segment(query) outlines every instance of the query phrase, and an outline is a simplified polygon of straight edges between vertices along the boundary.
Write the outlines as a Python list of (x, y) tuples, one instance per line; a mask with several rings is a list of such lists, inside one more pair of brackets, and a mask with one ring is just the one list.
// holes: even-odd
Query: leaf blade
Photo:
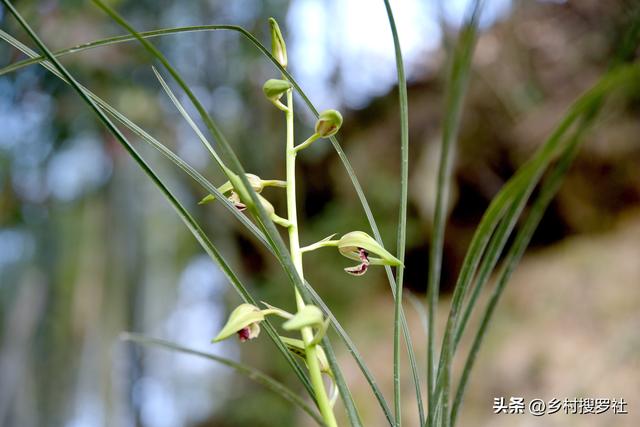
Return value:
[(324, 422), (317, 412), (304, 402), (298, 395), (283, 384), (272, 378), (260, 371), (248, 365), (219, 356), (184, 347), (168, 341), (156, 338), (149, 337), (135, 333), (125, 332), (120, 335), (120, 339), (124, 341), (128, 341), (146, 346), (160, 347), (170, 351), (174, 351), (207, 359), (214, 361), (233, 369), (253, 381), (264, 386), (287, 401), (297, 406), (309, 415), (319, 425), (323, 426)]

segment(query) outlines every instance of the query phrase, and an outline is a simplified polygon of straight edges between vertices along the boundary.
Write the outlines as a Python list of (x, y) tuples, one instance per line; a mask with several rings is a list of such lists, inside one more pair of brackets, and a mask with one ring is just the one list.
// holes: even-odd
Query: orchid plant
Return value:
[[(232, 311), (227, 322), (214, 339), (214, 343), (236, 336), (240, 342), (255, 340), (263, 329), (308, 393), (311, 404), (289, 388), (249, 366), (214, 355), (204, 354), (156, 339), (129, 334), (124, 337), (142, 344), (156, 345), (207, 357), (243, 373), (301, 408), (320, 425), (338, 426), (335, 408), (339, 397), (350, 426), (364, 425), (326, 331), (332, 329), (354, 359), (370, 387), (389, 426), (402, 427), (401, 358), (400, 338), (403, 334), (414, 386), (420, 426), (452, 427), (456, 422), (472, 368), (498, 301), (545, 210), (558, 189), (580, 145), (582, 138), (597, 116), (606, 96), (616, 89), (639, 90), (631, 84), (640, 79), (640, 67), (637, 62), (614, 67), (574, 103), (544, 144), (499, 191), (483, 216), (472, 239), (457, 280), (439, 353), (436, 347), (435, 313), (438, 305), (444, 234), (452, 168), (452, 158), (477, 35), (482, 0), (476, 0), (451, 52), (444, 110), (443, 132), (429, 262), (426, 307), (427, 316), (426, 409), (423, 402), (420, 375), (403, 306), (403, 283), (406, 228), (409, 150), (407, 85), (397, 29), (389, 0), (383, 0), (394, 42), (400, 110), (401, 138), (400, 202), (396, 256), (385, 249), (369, 204), (352, 167), (336, 138), (344, 119), (336, 109), (318, 112), (288, 69), (286, 42), (275, 19), (269, 19), (271, 49), (266, 48), (256, 37), (241, 27), (230, 25), (204, 25), (139, 32), (102, 0), (92, 1), (128, 33), (53, 52), (45, 44), (9, 0), (1, 1), (38, 48), (40, 54), (1, 29), (0, 37), (30, 58), (1, 68), (0, 75), (37, 63), (71, 86), (164, 195), (207, 254), (215, 261), (244, 302)], [(182, 77), (148, 38), (193, 31), (222, 31), (233, 31), (246, 39), (270, 60), (281, 76), (265, 81), (263, 91), (267, 101), (284, 114), (286, 138), (282, 147), (286, 161), (285, 180), (263, 178), (246, 172), (219, 127)], [(217, 187), (172, 151), (82, 84), (60, 62), (58, 57), (134, 39), (156, 59), (189, 99), (222, 153), (218, 152), (187, 112), (157, 69), (152, 69), (165, 91), (228, 180)], [(394, 299), (393, 374), (393, 411), (352, 339), (305, 278), (302, 258), (321, 248), (337, 248), (337, 252), (357, 264), (344, 269), (349, 275), (362, 276), (373, 266), (384, 267)], [(274, 255), (291, 283), (296, 310), (293, 314), (264, 302), (256, 301), (188, 210), (143, 159), (119, 126), (126, 128), (152, 146), (201, 185), (206, 195), (199, 204), (220, 203)], [(301, 247), (296, 195), (296, 157), (317, 140), (329, 140), (345, 168), (362, 205), (373, 235), (360, 231), (343, 231)], [(496, 277), (492, 294), (480, 313), (482, 322), (475, 332), (457, 387), (453, 387), (452, 363), (462, 337), (492, 274)], [(294, 90), (318, 119), (310, 136), (299, 144), (294, 141)], [(285, 190), (287, 213), (278, 216), (272, 203), (260, 193), (269, 186)], [(537, 187), (538, 191), (526, 215), (523, 210)], [(280, 333), (272, 323), (273, 318), (282, 320)], [(283, 242), (279, 231), (288, 234), (288, 246)], [(514, 232), (521, 216), (521, 228)], [(295, 358), (304, 359), (303, 366)]]
[[(303, 142), (294, 144), (294, 119), (293, 86), (284, 73), (280, 79), (270, 79), (265, 82), (263, 91), (267, 99), (285, 115), (286, 129), (286, 141), (284, 145), (286, 164), (286, 181), (271, 180), (265, 181), (256, 175), (244, 174), (255, 193), (260, 193), (264, 187), (271, 185), (285, 188), (287, 200), (287, 219), (277, 216), (271, 203), (264, 197), (258, 196), (260, 203), (274, 223), (287, 229), (289, 237), (289, 252), (299, 277), (304, 280), (302, 256), (318, 248), (335, 246), (343, 256), (360, 262), (358, 266), (345, 268), (346, 273), (362, 276), (370, 265), (399, 266), (402, 262), (387, 251), (374, 239), (364, 232), (356, 231), (347, 233), (338, 240), (325, 239), (301, 249), (299, 241), (300, 228), (297, 218), (296, 187), (296, 156), (316, 140), (331, 137), (339, 131), (343, 121), (342, 115), (337, 110), (327, 110), (320, 113), (315, 125), (314, 133)], [(294, 288), (297, 312), (293, 314), (266, 304), (267, 308), (262, 309), (250, 304), (242, 304), (233, 311), (221, 333), (212, 341), (216, 342), (236, 334), (242, 342), (258, 337), (260, 330), (259, 324), (270, 314), (279, 316), (288, 320), (281, 326), (285, 331), (298, 331), (302, 339), (293, 341), (290, 337), (278, 337), (290, 348), (294, 347), (297, 354), (305, 359), (318, 407), (327, 426), (337, 426), (333, 408), (337, 394), (329, 399), (322, 377), (323, 372), (334, 379), (320, 343), (328, 327), (328, 321), (317, 306), (306, 303), (298, 290)], [(236, 178), (227, 182), (218, 188), (219, 193), (228, 195), (228, 200), (239, 210), (245, 210), (252, 200), (242, 181)], [(272, 53), (284, 70), (288, 67), (286, 45), (277, 22), (272, 17), (269, 21), (271, 31)], [(215, 195), (211, 194), (202, 199), (201, 204), (215, 200)], [(280, 100), (286, 97), (286, 104)], [(334, 383), (333, 390), (338, 390)]]

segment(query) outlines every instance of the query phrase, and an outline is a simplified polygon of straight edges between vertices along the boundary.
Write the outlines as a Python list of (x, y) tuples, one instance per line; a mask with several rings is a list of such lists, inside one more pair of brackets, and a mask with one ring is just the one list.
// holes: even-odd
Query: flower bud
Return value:
[(300, 310), (289, 320), (282, 325), (283, 329), (288, 330), (300, 330), (306, 327), (321, 327), (323, 324), (323, 313), (319, 308), (313, 305), (306, 305)]
[(213, 340), (213, 342), (218, 342), (231, 336), (237, 334), (241, 342), (244, 342), (258, 337), (260, 330), (259, 323), (264, 320), (264, 314), (257, 306), (245, 303), (240, 305), (232, 311), (227, 322), (221, 331)]
[(357, 266), (345, 268), (346, 272), (353, 275), (363, 275), (367, 270), (369, 265), (382, 265), (397, 266), (402, 265), (402, 262), (388, 252), (374, 239), (366, 233), (359, 231), (356, 231), (345, 234), (338, 242), (338, 250), (344, 257), (361, 262)]
[(288, 107), (280, 101), (280, 98), (292, 87), (290, 82), (284, 80), (274, 79), (270, 79), (263, 85), (263, 91), (266, 97), (279, 109), (286, 112), (288, 111)]
[(263, 87), (263, 91), (266, 97), (273, 102), (278, 101), (292, 86), (290, 82), (284, 80), (276, 79), (270, 79), (266, 81)]
[(341, 127), (343, 120), (342, 115), (336, 110), (325, 110), (320, 114), (315, 126), (315, 132), (321, 137), (326, 138), (335, 135)]
[(279, 26), (274, 18), (269, 18), (269, 22), (271, 30), (272, 54), (282, 67), (286, 68), (288, 64), (287, 57), (286, 45), (280, 30)]

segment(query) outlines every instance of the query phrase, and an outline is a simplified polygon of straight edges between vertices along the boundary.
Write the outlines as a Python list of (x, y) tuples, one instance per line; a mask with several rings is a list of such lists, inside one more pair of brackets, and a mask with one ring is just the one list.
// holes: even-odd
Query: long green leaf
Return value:
[[(435, 327), (438, 302), (446, 221), (453, 167), (453, 147), (458, 136), (462, 107), (470, 72), (472, 58), (477, 36), (477, 28), (482, 4), (482, 0), (476, 0), (473, 5), (473, 11), (468, 22), (461, 28), (457, 43), (454, 49), (446, 91), (446, 103), (437, 182), (436, 197), (429, 259), (427, 289), (428, 318), (427, 357), (427, 364), (429, 413), (427, 423), (430, 427), (434, 425), (434, 419), (433, 414), (436, 407), (434, 396), (435, 392), (437, 372), (436, 370)], [(445, 371), (443, 388), (445, 393), (444, 404), (444, 413), (448, 414), (448, 376)]]
[(248, 365), (209, 353), (187, 348), (171, 342), (134, 333), (125, 332), (120, 335), (120, 339), (124, 341), (128, 341), (147, 346), (163, 348), (168, 350), (191, 355), (211, 360), (231, 368), (255, 382), (262, 385), (287, 401), (297, 406), (305, 412), (317, 422), (321, 426), (325, 425), (319, 414), (315, 411), (303, 400), (297, 394), (281, 383), (258, 370)]
[[(7, 8), (29, 35), (55, 68), (78, 93), (83, 100), (88, 104), (100, 120), (122, 145), (170, 203), (184, 223), (205, 251), (219, 266), (234, 288), (245, 302), (257, 304), (222, 256), (190, 214), (165, 185), (153, 170), (142, 158), (120, 131), (110, 120), (100, 108), (98, 104), (84, 91), (80, 85), (53, 55), (19, 13), (8, 0), (2, 0)], [(313, 396), (312, 389), (308, 379), (279, 338), (273, 327), (269, 322), (265, 322), (265, 329), (276, 346), (286, 359), (309, 393)]]
[(167, 84), (155, 67), (152, 67), (153, 72), (160, 83), (163, 89), (182, 116), (196, 134), (204, 147), (208, 149), (214, 159), (221, 169), (224, 170), (225, 168), (224, 164), (216, 152), (211, 144), (202, 133), (191, 117)]
[[(493, 236), (481, 265), (474, 285), (472, 294), (464, 308), (462, 318), (457, 326), (454, 341), (454, 351), (457, 346), (481, 291), (489, 279), (491, 273), (497, 264), (512, 229), (515, 224), (515, 220), (511, 219), (511, 226), (508, 221), (501, 221), (497, 234)], [(633, 58), (633, 53), (640, 38), (640, 4), (632, 9), (628, 15), (625, 34), (623, 42), (619, 44), (609, 69), (614, 69)], [(584, 128), (594, 120), (598, 113), (602, 102), (594, 96), (594, 101), (587, 111), (587, 118), (582, 120), (580, 126)], [(523, 209), (517, 207), (517, 201), (506, 216), (520, 216), (511, 211)], [(521, 202), (526, 204), (526, 200)]]
[[(521, 258), (528, 243), (547, 206), (556, 192), (576, 154), (582, 137), (593, 123), (599, 112), (603, 103), (604, 92), (600, 98), (596, 92), (585, 108), (584, 116), (567, 147), (561, 156), (555, 169), (545, 181), (542, 186), (540, 193), (525, 223), (506, 257), (502, 274), (498, 279), (498, 283), (487, 306), (481, 323), (464, 366), (463, 374), (458, 386), (451, 413), (452, 425), (455, 422), (462, 400), (468, 379), (481, 343), (500, 296), (508, 282), (511, 273)], [(454, 347), (458, 344), (466, 322), (482, 288), (488, 279), (489, 273), (495, 265), (504, 245), (499, 236), (494, 236), (488, 250), (488, 255), (481, 266), (477, 281), (472, 296), (465, 309), (461, 323), (456, 332)], [(629, 15), (625, 39), (618, 47), (610, 68), (614, 69), (633, 57), (632, 53), (640, 36), (640, 7), (636, 7)], [(499, 232), (504, 232), (508, 227), (506, 218), (500, 225)], [(511, 209), (516, 209), (517, 201)], [(491, 250), (497, 250), (494, 255)]]
[(561, 144), (566, 133), (579, 117), (590, 111), (602, 96), (618, 85), (638, 77), (640, 68), (636, 65), (619, 68), (608, 73), (595, 85), (578, 99), (572, 106), (551, 135), (532, 158), (510, 179), (492, 201), (484, 215), (473, 237), (463, 263), (462, 268), (455, 287), (445, 333), (434, 399), (436, 406), (444, 397), (442, 393), (442, 385), (443, 377), (450, 368), (450, 358), (453, 354), (454, 347), (453, 340), (460, 310), (463, 300), (470, 286), (473, 277), (493, 232), (509, 208), (513, 206), (513, 201), (524, 193), (529, 193), (535, 187), (551, 161), (557, 156), (559, 151), (563, 148)]
[[(194, 32), (206, 32), (220, 30), (230, 30), (237, 31), (240, 27), (229, 25), (202, 25), (198, 26), (189, 26), (168, 28), (138, 33), (143, 37), (148, 38), (174, 34)], [(136, 40), (135, 36), (128, 34), (101, 39), (81, 44), (55, 52), (54, 56), (59, 58), (67, 55), (81, 52), (90, 49)], [(46, 56), (38, 55), (34, 57), (16, 62), (0, 69), (0, 75), (3, 75), (15, 71), (27, 66), (39, 63), (46, 60)]]
[[(500, 273), (496, 286), (489, 300), (463, 369), (463, 373), (458, 385), (451, 411), (451, 425), (454, 426), (457, 418), (469, 377), (488, 326), (501, 295), (513, 272), (523, 255), (548, 205), (557, 192), (579, 148), (579, 143), (591, 120), (585, 120), (577, 131), (562, 155), (557, 165), (542, 186), (540, 193), (533, 205), (522, 228), (518, 234), (514, 243), (508, 253), (504, 262), (504, 267)], [(502, 222), (507, 223), (506, 217)]]
[[(385, 8), (393, 39), (398, 83), (398, 89), (400, 116), (401, 140), (401, 173), (399, 215), (397, 238), (397, 256), (403, 264), (397, 267), (396, 272), (394, 315), (394, 338), (393, 342), (394, 366), (393, 374), (395, 414), (397, 427), (402, 424), (401, 413), (402, 408), (401, 401), (400, 335), (401, 323), (406, 325), (406, 321), (401, 322), (403, 309), (403, 285), (406, 238), (409, 156), (409, 127), (407, 89), (403, 58), (398, 34), (392, 9), (388, 0), (384, 0)], [(411, 368), (414, 382), (420, 425), (424, 424), (425, 420), (422, 396), (415, 357), (410, 357)], [(408, 330), (405, 326), (405, 338), (407, 342), (408, 351), (411, 355), (414, 351)]]

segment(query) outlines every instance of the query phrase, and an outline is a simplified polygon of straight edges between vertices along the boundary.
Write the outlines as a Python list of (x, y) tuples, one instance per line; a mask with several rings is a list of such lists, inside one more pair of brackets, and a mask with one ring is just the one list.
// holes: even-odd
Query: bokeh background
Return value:
[[(241, 345), (233, 339), (213, 346), (210, 341), (239, 300), (213, 262), (208, 259), (164, 199), (71, 89), (38, 65), (0, 77), (0, 426), (306, 426), (311, 421), (277, 396), (211, 361), (119, 341), (121, 331), (135, 331), (252, 364), (299, 391), (300, 387), (266, 338)], [(459, 426), (637, 426), (640, 420), (640, 102), (637, 93), (619, 94), (602, 114), (539, 229), (500, 306), (475, 369)], [(451, 287), (475, 226), (492, 197), (549, 134), (572, 101), (609, 68), (638, 7), (635, 1), (529, 1), (487, 0), (463, 116), (445, 246), (443, 315)], [(124, 0), (111, 3), (140, 30), (183, 25), (226, 23), (242, 25), (268, 45), (268, 16), (278, 18), (289, 47), (290, 69), (319, 109), (339, 107), (346, 119), (340, 138), (364, 187), (388, 247), (394, 251), (399, 191), (399, 125), (393, 49), (382, 1), (355, 0), (227, 1)], [(448, 51), (468, 6), (466, 1), (395, 1), (394, 7), (409, 78), (411, 157), (406, 286), (419, 300), (424, 297)], [(154, 40), (184, 76), (227, 135), (247, 169), (264, 177), (283, 178), (284, 123), (281, 115), (262, 97), (262, 82), (277, 75), (272, 65), (236, 33), (218, 32), (175, 35)], [(150, 58), (135, 42), (67, 56), (63, 61), (81, 82), (121, 110), (217, 184), (223, 178), (153, 77)], [(307, 277), (349, 330), (389, 398), (392, 387), (392, 299), (381, 269), (373, 269), (361, 279), (343, 274), (347, 261), (329, 249), (306, 257)], [(218, 205), (197, 206), (203, 190), (140, 141), (138, 147), (201, 223), (259, 300), (292, 309), (292, 290), (274, 260)], [(333, 233), (368, 228), (363, 212), (331, 145), (319, 141), (299, 157), (299, 197), (303, 244)], [(53, 50), (123, 32), (88, 1), (16, 1), (16, 5)], [(494, 396), (536, 398), (625, 398), (628, 415), (568, 416), (493, 415)], [(383, 416), (355, 365), (340, 345), (336, 348), (367, 426), (383, 425)], [(406, 308), (420, 361), (425, 360), (423, 324), (409, 303)], [(313, 118), (297, 98), (297, 140), (308, 137)], [(407, 425), (418, 425), (409, 376), (404, 380)], [(32, 46), (13, 19), (0, 9), (0, 27)], [(24, 58), (4, 41), (0, 45), (0, 67)], [(284, 213), (283, 194), (270, 189), (264, 194)]]

